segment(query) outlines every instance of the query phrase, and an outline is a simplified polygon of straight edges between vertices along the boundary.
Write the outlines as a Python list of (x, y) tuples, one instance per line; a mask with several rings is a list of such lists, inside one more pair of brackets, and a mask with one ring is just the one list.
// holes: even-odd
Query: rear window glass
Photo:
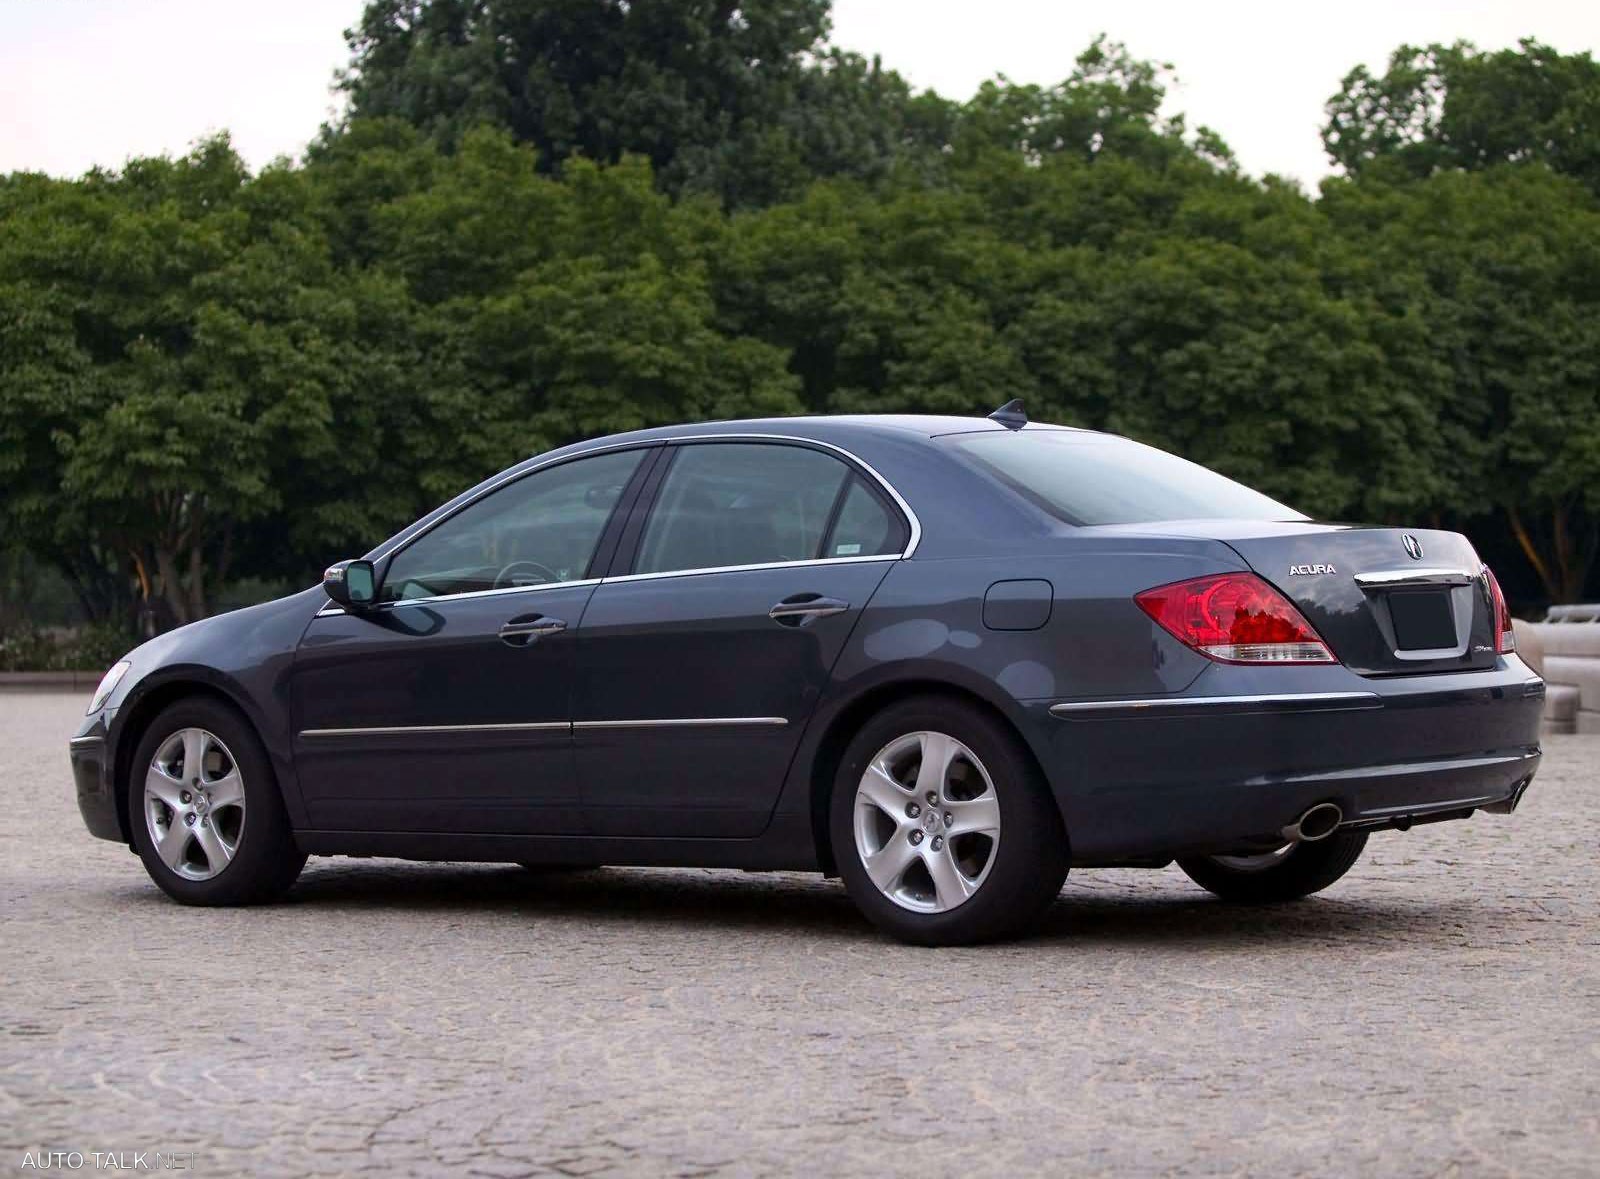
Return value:
[(1064, 521), (1077, 525), (1128, 524), (1187, 519), (1297, 520), (1306, 518), (1302, 513), (1204, 467), (1143, 444), (1112, 436), (1065, 430), (1026, 430), (1013, 432), (988, 432), (952, 436), (949, 440), (959, 453), (1024, 497)]

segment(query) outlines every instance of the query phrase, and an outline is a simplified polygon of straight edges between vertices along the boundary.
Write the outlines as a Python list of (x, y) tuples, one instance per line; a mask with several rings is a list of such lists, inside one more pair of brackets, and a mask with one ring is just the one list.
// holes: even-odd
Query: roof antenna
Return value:
[(1000, 408), (987, 416), (989, 420), (993, 420), (1010, 430), (1019, 430), (1029, 423), (1022, 399), (1018, 398), (1010, 401)]

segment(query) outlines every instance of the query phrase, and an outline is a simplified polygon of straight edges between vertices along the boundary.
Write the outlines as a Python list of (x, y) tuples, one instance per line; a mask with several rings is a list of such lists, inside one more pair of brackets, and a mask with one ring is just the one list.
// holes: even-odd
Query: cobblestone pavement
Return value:
[(545, 880), (508, 867), (313, 860), (286, 904), (252, 911), (186, 910), (163, 899), (129, 852), (86, 835), (73, 804), (65, 747), (83, 696), (0, 694), (0, 878), (5, 975), (0, 1001), (0, 1174), (41, 1150), (193, 1152), (193, 1173), (729, 1174), (1014, 1173), (1577, 1175), (1600, 1170), (1600, 737), (1556, 737), (1521, 813), (1377, 836), (1354, 873), (1317, 900), (1247, 911), (1209, 900), (1175, 870), (1075, 873), (1037, 940), (954, 952), (897, 947), (872, 934), (836, 884), (801, 875), (623, 869)]

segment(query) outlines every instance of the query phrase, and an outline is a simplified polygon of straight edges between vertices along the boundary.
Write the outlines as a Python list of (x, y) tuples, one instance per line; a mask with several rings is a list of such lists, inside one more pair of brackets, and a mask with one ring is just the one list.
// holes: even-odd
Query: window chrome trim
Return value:
[(672, 570), (648, 573), (618, 575), (601, 579), (604, 585), (669, 578), (760, 570), (794, 568), (827, 565), (898, 561), (905, 558), (895, 554), (822, 558), (728, 566)]
[[(476, 591), (466, 591), (429, 597), (396, 600), (374, 604), (372, 609), (377, 610), (408, 606), (418, 606), (465, 599), (473, 599), (563, 588), (579, 588), (599, 585), (602, 579), (596, 578), (540, 583), (534, 585), (502, 587)], [(315, 617), (322, 617), (348, 613), (343, 607), (331, 602), (322, 608)]]
[(546, 731), (569, 730), (569, 722), (528, 722), (524, 723), (510, 723), (442, 725), (391, 726), (310, 729), (301, 731), (298, 736), (305, 738), (360, 736), (499, 732)]
[(1048, 710), (1056, 717), (1069, 720), (1096, 716), (1181, 715), (1187, 712), (1213, 709), (1232, 712), (1315, 711), (1379, 708), (1383, 705), (1377, 692), (1351, 692), (1298, 693), (1105, 700), (1057, 703)]
[(758, 717), (678, 718), (618, 720), (576, 721), (572, 725), (575, 730), (668, 728), (683, 727), (737, 726), (763, 726), (782, 727), (788, 724), (787, 718), (774, 716)]
[[(379, 563), (424, 537), (461, 512), (507, 484), (556, 465), (606, 453), (688, 443), (757, 441), (793, 444), (833, 452), (871, 477), (904, 515), (909, 528), (907, 542), (900, 553), (840, 558), (818, 558), (789, 562), (669, 571), (657, 574), (624, 575), (612, 578), (556, 583), (535, 587), (507, 587), (511, 589), (552, 588), (621, 580), (625, 578), (671, 576), (828, 563), (907, 559), (914, 555), (923, 534), (918, 516), (897, 489), (876, 469), (849, 450), (835, 444), (802, 436), (765, 433), (728, 433), (687, 435), (603, 445), (578, 453), (550, 459), (525, 469), (506, 473), (424, 529), (386, 547), (368, 559)], [(434, 602), (507, 591), (489, 590), (402, 600), (406, 603)], [(318, 616), (344, 611), (337, 609), (319, 611)], [(393, 606), (403, 602), (388, 602), (380, 605)]]

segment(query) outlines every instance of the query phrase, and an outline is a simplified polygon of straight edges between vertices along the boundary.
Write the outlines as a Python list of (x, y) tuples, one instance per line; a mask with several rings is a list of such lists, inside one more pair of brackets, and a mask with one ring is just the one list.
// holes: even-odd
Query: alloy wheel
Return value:
[(868, 764), (856, 791), (853, 827), (857, 852), (868, 876), (884, 895), (902, 908), (923, 913), (943, 913), (963, 904), (981, 888), (996, 860), (1002, 821), (994, 782), (976, 755), (958, 740), (941, 732), (919, 731), (900, 736), (878, 751)]
[(159, 745), (147, 771), (144, 790), (144, 814), (155, 852), (168, 869), (187, 880), (209, 880), (227, 867), (238, 850), (245, 819), (245, 791), (239, 769), (228, 747), (211, 732), (196, 727), (176, 730)]

